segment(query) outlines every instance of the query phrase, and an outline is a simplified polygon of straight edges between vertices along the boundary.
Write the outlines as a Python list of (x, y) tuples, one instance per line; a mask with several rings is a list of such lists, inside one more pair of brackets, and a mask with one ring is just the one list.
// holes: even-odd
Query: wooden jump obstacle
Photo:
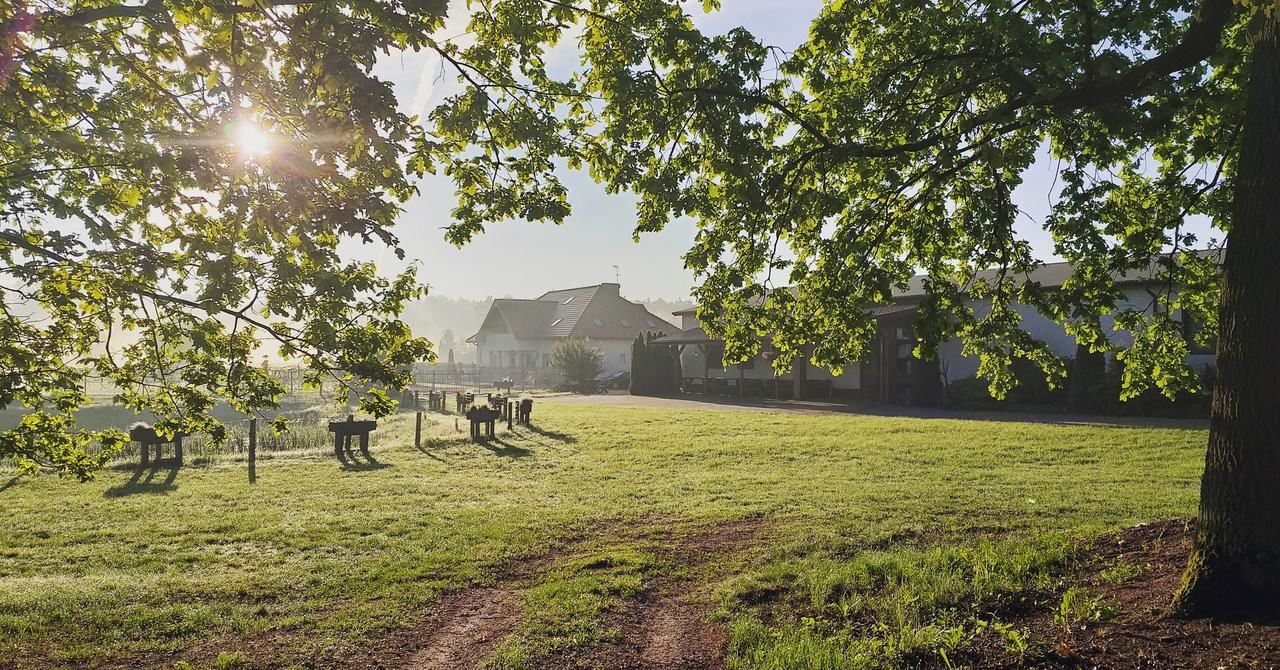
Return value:
[[(495, 424), (501, 415), (500, 411), (491, 407), (470, 407), (465, 414), (470, 423), (470, 437), (474, 442), (495, 438)], [(484, 430), (483, 437), (481, 433), (482, 425)]]
[(369, 441), (370, 433), (376, 429), (377, 423), (373, 420), (354, 421), (354, 415), (349, 415), (345, 421), (339, 421), (329, 422), (328, 427), (329, 431), (334, 434), (334, 453), (338, 459), (343, 460), (346, 454), (351, 454), (352, 436), (359, 436), (359, 450), (366, 458), (370, 458), (369, 449)]
[(519, 401), (516, 411), (516, 422), (522, 425), (530, 425), (533, 405), (533, 400), (527, 398)]
[(445, 405), (445, 393), (442, 391), (429, 391), (426, 395), (426, 410), (431, 411), (446, 412)]
[(508, 395), (511, 393), (514, 385), (514, 381), (510, 379), (504, 379), (502, 380), (496, 380), (492, 382), (492, 386), (495, 390), (503, 392)]
[(456, 414), (464, 414), (467, 410), (474, 402), (475, 396), (471, 393), (456, 392), (455, 396)]
[(136, 425), (130, 429), (129, 434), (131, 440), (140, 444), (141, 465), (148, 465), (151, 461), (149, 455), (150, 447), (154, 447), (154, 461), (158, 463), (161, 459), (163, 445), (172, 444), (175, 464), (179, 466), (183, 465), (183, 438), (187, 435), (181, 432), (175, 433), (172, 438), (165, 438), (159, 435), (150, 425)]

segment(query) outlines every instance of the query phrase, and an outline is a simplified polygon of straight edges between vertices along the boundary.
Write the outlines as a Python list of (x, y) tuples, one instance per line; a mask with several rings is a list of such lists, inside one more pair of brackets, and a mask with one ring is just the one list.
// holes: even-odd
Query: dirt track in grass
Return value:
[[(999, 646), (977, 646), (953, 660), (976, 670), (1039, 668), (1058, 670), (1198, 670), (1203, 668), (1239, 670), (1280, 670), (1280, 622), (1230, 622), (1176, 619), (1166, 615), (1170, 593), (1174, 591), (1189, 552), (1195, 524), (1186, 520), (1172, 520), (1122, 530), (1100, 540), (1066, 583), (1082, 585), (1117, 609), (1115, 619), (1064, 628), (1046, 608), (1008, 619), (1040, 643), (1041, 652), (1019, 660)], [(575, 649), (535, 661), (537, 670), (604, 668), (612, 670), (721, 670), (724, 666), (725, 630), (711, 619), (708, 569), (757, 542), (766, 526), (758, 522), (739, 522), (703, 528), (658, 531), (645, 536), (661, 545), (663, 557), (678, 568), (673, 575), (656, 578), (644, 591), (609, 614), (604, 625), (618, 632), (615, 638), (597, 646)], [(376, 661), (365, 666), (425, 670), (471, 670), (482, 667), (487, 656), (519, 623), (519, 587), (475, 587), (448, 595), (404, 641), (418, 648), (400, 647), (400, 662), (384, 665)], [(1141, 574), (1116, 584), (1102, 576), (1118, 564), (1141, 566)], [(547, 565), (544, 558), (524, 574), (527, 579)], [(923, 667), (945, 667), (925, 660)]]
[(422, 639), (409, 638), (420, 645), (401, 666), (407, 670), (465, 670), (480, 666), (493, 650), (517, 625), (520, 613), (518, 592), (512, 589), (479, 587), (459, 591), (449, 595), (440, 602), (431, 616), (419, 628), (419, 632), (425, 634)]
[[(710, 607), (699, 587), (697, 572), (713, 560), (742, 550), (759, 535), (765, 525), (757, 521), (744, 521), (699, 528), (642, 532), (642, 537), (657, 542), (664, 559), (679, 567), (682, 577), (659, 577), (640, 595), (609, 615), (605, 625), (619, 632), (616, 638), (602, 645), (539, 659), (533, 665), (538, 668), (593, 668), (663, 670), (715, 670), (723, 667), (724, 631), (710, 620)], [(475, 670), (482, 667), (498, 645), (517, 628), (521, 618), (520, 599), (524, 589), (564, 553), (558, 552), (525, 562), (499, 585), (467, 587), (444, 595), (416, 625), (392, 633), (371, 645), (364, 654), (347, 660), (337, 667), (410, 670)]]
[(578, 649), (542, 660), (535, 665), (540, 670), (567, 668), (606, 668), (610, 670), (718, 670), (722, 668), (726, 635), (722, 627), (711, 619), (713, 607), (706, 585), (715, 581), (705, 573), (719, 562), (746, 549), (767, 531), (766, 522), (749, 520), (687, 530), (665, 530), (652, 536), (663, 548), (662, 557), (678, 567), (675, 576), (665, 576), (653, 581), (638, 597), (626, 603), (607, 617), (604, 625), (618, 632), (615, 638), (593, 648)]

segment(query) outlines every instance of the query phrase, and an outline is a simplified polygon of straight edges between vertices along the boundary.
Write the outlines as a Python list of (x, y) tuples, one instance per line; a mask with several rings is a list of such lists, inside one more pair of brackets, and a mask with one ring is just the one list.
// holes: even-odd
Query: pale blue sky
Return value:
[[(443, 228), (448, 224), (454, 203), (450, 181), (443, 177), (428, 177), (421, 185), (421, 195), (407, 205), (396, 228), (409, 259), (421, 262), (420, 278), (437, 294), (458, 297), (512, 296), (533, 297), (549, 289), (613, 281), (615, 264), (620, 268), (624, 296), (635, 298), (681, 298), (689, 295), (693, 278), (680, 259), (693, 240), (695, 226), (689, 221), (677, 221), (660, 233), (644, 235), (638, 243), (632, 240), (634, 198), (609, 195), (582, 173), (565, 174), (575, 213), (561, 226), (510, 221), (491, 225), (486, 233), (459, 250), (443, 240)], [(724, 10), (703, 17), (697, 9), (701, 2), (689, 3), (703, 30), (721, 32), (742, 25), (772, 45), (791, 48), (802, 42), (822, 0), (724, 0)], [(384, 59), (377, 72), (394, 83), (403, 108), (416, 113), (438, 101), (455, 79), (449, 71), (440, 82), (438, 62), (423, 54), (403, 54)], [(1051, 244), (1039, 224), (1048, 209), (1048, 193), (1052, 185), (1053, 163), (1046, 157), (1030, 169), (1014, 199), (1031, 218), (1023, 217), (1018, 226), (1042, 259), (1051, 260)], [(550, 57), (568, 64), (576, 57), (573, 44), (563, 44)], [(389, 272), (400, 266), (390, 254), (376, 254)], [(448, 35), (463, 33), (461, 17), (451, 17)]]

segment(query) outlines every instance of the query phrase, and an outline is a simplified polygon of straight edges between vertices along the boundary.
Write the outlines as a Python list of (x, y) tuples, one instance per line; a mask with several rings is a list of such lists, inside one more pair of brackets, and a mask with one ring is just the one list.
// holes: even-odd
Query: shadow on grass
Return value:
[[(171, 459), (153, 461), (148, 468), (140, 465), (134, 467), (132, 477), (123, 484), (111, 487), (104, 492), (104, 498), (114, 498), (137, 494), (149, 494), (164, 493), (175, 490), (177, 486), (175, 482), (179, 468), (176, 461)], [(159, 476), (162, 469), (165, 473), (163, 477)]]
[(12, 487), (16, 485), (22, 477), (22, 475), (16, 475), (12, 477), (2, 485), (0, 485), (0, 494)]
[(495, 436), (479, 442), (481, 446), (498, 456), (513, 458), (523, 458), (531, 455), (532, 451), (526, 448), (520, 447), (505, 441)]
[(577, 442), (576, 438), (570, 434), (541, 428), (535, 425), (526, 425), (523, 427), (538, 435), (567, 444), (572, 444)]
[(446, 461), (432, 452), (437, 449), (442, 449), (447, 445), (435, 440), (427, 441), (425, 439), (423, 444), (414, 446), (415, 450), (438, 462), (444, 463)]
[(366, 455), (356, 451), (346, 453), (339, 454), (339, 459), (342, 470), (347, 471), (359, 472), (381, 470), (392, 466), (380, 462), (371, 454)]

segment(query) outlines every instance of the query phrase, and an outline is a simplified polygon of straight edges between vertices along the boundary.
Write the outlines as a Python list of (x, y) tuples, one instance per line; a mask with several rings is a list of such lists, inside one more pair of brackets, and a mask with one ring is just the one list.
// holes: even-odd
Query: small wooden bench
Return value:
[(328, 427), (329, 431), (334, 434), (334, 452), (336, 457), (342, 460), (346, 454), (351, 453), (352, 437), (359, 436), (359, 449), (366, 458), (370, 457), (369, 450), (370, 433), (378, 427), (376, 421), (372, 420), (355, 421), (353, 415), (349, 415), (345, 421), (329, 422)]

